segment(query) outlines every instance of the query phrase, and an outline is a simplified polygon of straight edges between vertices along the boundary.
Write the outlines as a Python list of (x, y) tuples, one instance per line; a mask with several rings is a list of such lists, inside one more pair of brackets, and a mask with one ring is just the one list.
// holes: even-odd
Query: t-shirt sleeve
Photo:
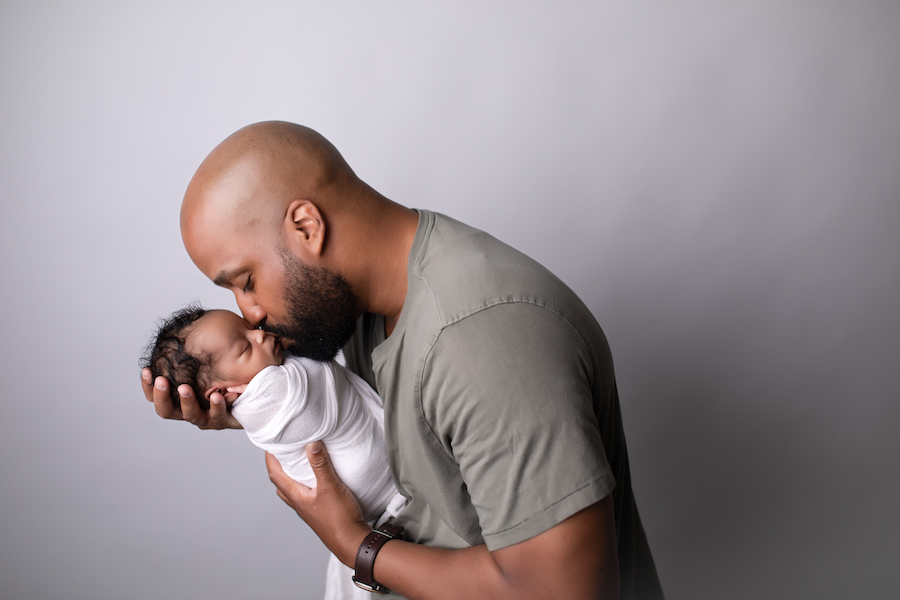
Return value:
[(603, 448), (592, 393), (595, 374), (588, 349), (572, 326), (551, 310), (528, 302), (498, 304), (463, 318), (442, 330), (427, 360), (422, 379), (423, 416), (444, 449), (455, 459), (480, 523), (483, 538), (491, 551), (529, 539), (608, 495), (615, 485)]

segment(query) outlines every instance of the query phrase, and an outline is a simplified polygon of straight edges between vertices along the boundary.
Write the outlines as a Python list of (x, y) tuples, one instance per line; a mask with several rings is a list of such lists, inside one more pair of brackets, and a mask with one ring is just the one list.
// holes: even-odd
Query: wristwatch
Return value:
[(390, 593), (389, 589), (374, 580), (374, 564), (376, 556), (383, 545), (393, 539), (401, 539), (404, 528), (391, 522), (387, 522), (374, 529), (364, 540), (358, 550), (355, 563), (355, 574), (352, 579), (356, 586), (368, 591), (383, 594)]

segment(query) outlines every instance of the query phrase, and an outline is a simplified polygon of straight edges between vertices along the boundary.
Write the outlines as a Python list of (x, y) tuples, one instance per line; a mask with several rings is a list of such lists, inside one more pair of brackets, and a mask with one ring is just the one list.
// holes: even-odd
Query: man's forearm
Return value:
[(377, 582), (413, 600), (470, 599), (574, 599), (619, 598), (619, 575), (610, 497), (580, 512), (544, 533), (518, 544), (491, 553), (484, 545), (457, 550), (442, 549), (413, 544), (397, 540), (386, 543), (376, 557), (374, 574)]
[[(510, 597), (513, 590), (513, 583), (505, 580), (500, 569), (484, 545), (457, 550), (452, 550), (423, 546), (397, 540), (387, 543), (378, 554), (374, 572), (377, 581), (407, 598), (419, 600), (434, 599), (485, 598), (500, 599)], [(528, 598), (527, 595), (515, 595), (519, 598)]]

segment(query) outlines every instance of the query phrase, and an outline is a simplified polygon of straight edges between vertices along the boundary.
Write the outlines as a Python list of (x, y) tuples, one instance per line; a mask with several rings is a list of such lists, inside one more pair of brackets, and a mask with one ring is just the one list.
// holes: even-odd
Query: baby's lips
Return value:
[(292, 345), (292, 341), (287, 338), (282, 337), (278, 337), (280, 338), (277, 338), (278, 343), (282, 350), (286, 350)]

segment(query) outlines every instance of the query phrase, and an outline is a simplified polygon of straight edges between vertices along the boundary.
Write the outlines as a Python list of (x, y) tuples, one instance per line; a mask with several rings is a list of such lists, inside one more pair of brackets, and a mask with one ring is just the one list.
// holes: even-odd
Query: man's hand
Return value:
[[(521, 543), (490, 553), (484, 544), (458, 550), (436, 548), (400, 541), (391, 541), (382, 548), (375, 563), (375, 577), (378, 582), (411, 599), (444, 599), (471, 598), (528, 600), (533, 599), (613, 599), (619, 597), (619, 577), (612, 495), (579, 512), (547, 531)], [(357, 501), (350, 490), (336, 476), (326, 450), (319, 441), (306, 447), (308, 459), (317, 479), (317, 488), (310, 488), (294, 481), (285, 474), (277, 460), (267, 452), (266, 462), (270, 478), (277, 488), (279, 496), (297, 512), (341, 562), (352, 568), (359, 546), (372, 529), (364, 521)]]
[(277, 459), (267, 452), (265, 457), (270, 479), (276, 487), (279, 497), (292, 508), (313, 530), (333, 554), (347, 566), (354, 566), (358, 548), (372, 529), (364, 520), (359, 504), (352, 492), (337, 476), (324, 445), (320, 442), (313, 442), (306, 446), (307, 457), (316, 477), (317, 486), (312, 488), (296, 482), (285, 473)]
[(178, 387), (178, 391), (181, 404), (180, 408), (175, 408), (172, 404), (169, 393), (170, 382), (164, 377), (157, 377), (153, 383), (150, 369), (144, 368), (142, 372), (141, 381), (142, 387), (146, 400), (153, 402), (157, 414), (164, 419), (183, 420), (193, 424), (202, 429), (218, 429), (233, 428), (238, 429), (242, 427), (227, 410), (224, 397), (217, 392), (211, 395), (209, 411), (204, 409), (199, 405), (191, 386), (184, 384)]

